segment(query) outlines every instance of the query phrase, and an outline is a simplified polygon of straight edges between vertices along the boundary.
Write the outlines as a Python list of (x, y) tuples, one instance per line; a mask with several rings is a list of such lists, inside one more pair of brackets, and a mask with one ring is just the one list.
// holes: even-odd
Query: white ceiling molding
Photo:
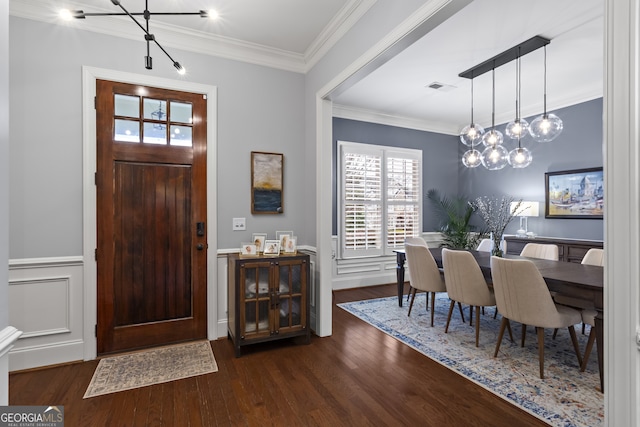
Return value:
[(440, 123), (424, 120), (406, 117), (397, 116), (343, 105), (333, 104), (333, 108), (332, 112), (334, 117), (398, 127), (450, 135), (458, 135), (459, 129), (451, 127), (444, 126)]
[[(153, 33), (163, 46), (275, 68), (300, 73), (307, 73), (328, 51), (378, 0), (350, 0), (332, 20), (312, 44), (304, 55), (230, 38), (184, 28), (160, 22), (154, 22)], [(33, 20), (62, 25), (68, 25), (80, 29), (140, 41), (144, 40), (138, 27), (132, 24), (128, 17), (103, 17), (93, 20), (87, 25), (78, 25), (79, 22), (61, 23), (56, 10), (52, 10), (52, 2), (45, 0), (32, 0), (28, 2), (13, 0), (9, 2), (10, 15)], [(83, 4), (75, 2), (66, 2), (65, 6), (69, 8), (83, 9)], [(110, 12), (105, 9), (95, 9), (94, 12)]]
[(351, 28), (378, 0), (351, 0), (333, 19), (305, 52), (305, 72), (308, 72)]

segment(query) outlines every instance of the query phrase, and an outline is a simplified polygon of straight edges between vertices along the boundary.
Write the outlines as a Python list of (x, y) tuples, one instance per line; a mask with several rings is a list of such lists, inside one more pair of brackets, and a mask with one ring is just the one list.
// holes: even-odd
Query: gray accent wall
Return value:
[(423, 231), (432, 231), (438, 229), (438, 224), (430, 214), (429, 203), (426, 197), (426, 192), (432, 188), (438, 189), (442, 195), (456, 196), (458, 189), (458, 169), (456, 164), (457, 148), (453, 142), (451, 136), (442, 134), (339, 118), (333, 118), (333, 154), (332, 158), (333, 178), (333, 234), (337, 235), (337, 207), (336, 203), (337, 187), (337, 141), (345, 141), (406, 148), (422, 150), (423, 194)]
[[(336, 153), (335, 144), (337, 140), (423, 149), (423, 198), (429, 189), (436, 188), (442, 194), (452, 196), (459, 195), (472, 200), (479, 196), (510, 196), (540, 203), (540, 217), (528, 218), (528, 229), (540, 236), (603, 240), (604, 221), (600, 219), (546, 219), (544, 215), (545, 191), (545, 173), (603, 166), (602, 124), (603, 104), (600, 98), (554, 111), (564, 122), (564, 130), (556, 140), (548, 143), (537, 143), (528, 137), (521, 143), (532, 151), (533, 163), (525, 169), (514, 169), (508, 166), (498, 171), (489, 171), (481, 166), (473, 169), (466, 169), (459, 160), (467, 147), (461, 144), (458, 137), (454, 136), (337, 118), (333, 120), (334, 151), (333, 162), (334, 189), (333, 208), (333, 233), (337, 234), (336, 215)], [(436, 231), (439, 225), (432, 217), (427, 200), (424, 200), (423, 231)], [(506, 233), (514, 235), (520, 224), (517, 217), (507, 228)], [(517, 145), (508, 139), (504, 145), (510, 150)], [(503, 132), (504, 124), (498, 124), (497, 128)], [(476, 216), (474, 223), (480, 225), (480, 221)]]
[[(508, 166), (498, 171), (489, 171), (481, 166), (473, 169), (467, 169), (459, 163), (460, 176), (459, 181), (459, 194), (469, 195), (472, 199), (478, 196), (511, 196), (525, 200), (540, 202), (540, 217), (528, 218), (528, 229), (538, 235), (582, 239), (603, 240), (604, 230), (604, 221), (600, 219), (546, 219), (544, 215), (545, 191), (545, 173), (560, 171), (603, 166), (603, 105), (602, 98), (596, 99), (554, 111), (563, 120), (564, 130), (554, 141), (547, 143), (538, 143), (526, 137), (522, 144), (533, 152), (533, 162), (529, 167), (522, 169), (514, 169)], [(507, 233), (514, 234), (520, 224), (516, 218), (507, 228)], [(458, 141), (459, 157), (467, 148)], [(510, 141), (505, 143), (508, 149), (514, 148), (516, 144)], [(499, 130), (504, 131), (504, 123), (496, 126)], [(536, 117), (526, 117), (529, 122)]]
[[(217, 172), (218, 249), (236, 248), (254, 232), (266, 232), (275, 238), (275, 230), (301, 231), (309, 225), (305, 219), (303, 202), (310, 191), (305, 187), (304, 142), (304, 75), (297, 73), (164, 47), (187, 68), (187, 76), (178, 76), (169, 60), (152, 45), (153, 70), (144, 69), (145, 43), (81, 30), (70, 26), (55, 25), (11, 16), (9, 20), (10, 133), (9, 168), (11, 187), (9, 192), (10, 226), (10, 259), (70, 256), (82, 255), (82, 183), (83, 152), (82, 129), (82, 66), (87, 66), (211, 85), (218, 87)], [(280, 215), (252, 215), (250, 205), (250, 151), (284, 153), (284, 213)], [(232, 231), (232, 217), (245, 217), (247, 227), (246, 231)]]

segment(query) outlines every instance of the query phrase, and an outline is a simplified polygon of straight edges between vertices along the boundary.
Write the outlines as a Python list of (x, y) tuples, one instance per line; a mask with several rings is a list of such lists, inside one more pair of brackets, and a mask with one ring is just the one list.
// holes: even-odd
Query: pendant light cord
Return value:
[(547, 118), (547, 61), (546, 44), (544, 47), (544, 85), (543, 106), (543, 117)]

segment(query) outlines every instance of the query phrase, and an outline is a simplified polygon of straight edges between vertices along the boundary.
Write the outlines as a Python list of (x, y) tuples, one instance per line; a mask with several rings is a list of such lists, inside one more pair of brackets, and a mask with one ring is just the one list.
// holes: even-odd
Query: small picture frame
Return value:
[(278, 255), (280, 252), (280, 244), (279, 240), (266, 240), (264, 243), (263, 255)]
[(285, 250), (284, 249), (287, 245), (287, 241), (291, 238), (293, 237), (293, 231), (276, 231), (276, 237), (280, 244), (280, 246), (281, 250)]
[(264, 249), (264, 245), (267, 238), (267, 234), (265, 233), (253, 233), (252, 236), (252, 242), (255, 244), (257, 253), (262, 253)]
[(255, 244), (251, 242), (243, 242), (241, 246), (241, 252), (240, 250), (241, 255), (248, 256), (257, 256), (258, 252)]
[(286, 254), (295, 254), (297, 250), (296, 245), (296, 238), (295, 236), (290, 238), (286, 241), (285, 247), (283, 248), (283, 252)]

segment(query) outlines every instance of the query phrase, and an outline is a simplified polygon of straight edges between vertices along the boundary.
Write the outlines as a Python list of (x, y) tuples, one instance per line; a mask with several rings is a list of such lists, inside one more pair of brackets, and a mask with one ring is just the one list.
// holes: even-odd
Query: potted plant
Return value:
[(455, 249), (464, 249), (475, 250), (480, 240), (486, 237), (489, 234), (481, 230), (477, 232), (475, 226), (470, 223), (474, 210), (473, 206), (467, 201), (465, 197), (459, 196), (452, 198), (440, 195), (439, 190), (432, 189), (427, 192), (427, 197), (431, 202), (434, 214), (438, 216), (441, 224), (440, 231), (443, 237), (443, 241), (440, 246)]

